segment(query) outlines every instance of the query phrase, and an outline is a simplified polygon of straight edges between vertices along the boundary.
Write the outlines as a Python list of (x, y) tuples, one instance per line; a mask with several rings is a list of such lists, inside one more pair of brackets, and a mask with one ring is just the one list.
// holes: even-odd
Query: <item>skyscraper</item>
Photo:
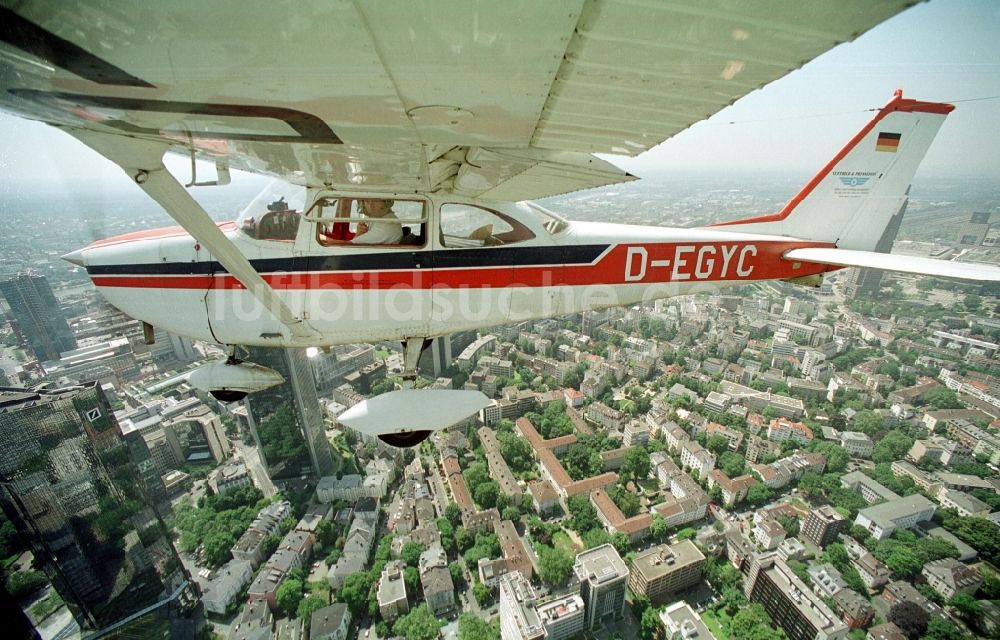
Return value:
[(18, 332), (39, 361), (58, 360), (61, 352), (76, 349), (77, 344), (47, 280), (44, 276), (31, 273), (20, 273), (0, 281), (0, 289), (10, 308), (10, 314)]
[[(845, 290), (848, 297), (852, 299), (860, 298), (869, 299), (876, 298), (880, 290), (884, 270), (869, 268), (856, 268), (849, 277)], [(874, 251), (880, 253), (890, 253), (899, 230), (908, 202), (904, 200), (903, 204), (890, 221), (876, 245)]]
[[(120, 431), (109, 404), (96, 384), (58, 389), (0, 389), (0, 504), (25, 541), (29, 543), (36, 560), (83, 630), (96, 631), (124, 622), (146, 629), (170, 624), (188, 613), (198, 602), (164, 525), (153, 508), (133, 456)], [(151, 606), (147, 616), (129, 617)]]
[(802, 535), (822, 549), (836, 540), (840, 532), (848, 529), (848, 523), (843, 517), (829, 505), (824, 505), (812, 510), (806, 520), (802, 530)]
[(626, 588), (630, 573), (624, 561), (612, 545), (606, 544), (578, 553), (574, 566), (574, 572), (581, 584), (581, 595), (585, 605), (586, 627), (593, 630), (603, 618), (609, 616), (618, 619), (624, 618)]
[(300, 477), (304, 469), (310, 468), (319, 477), (332, 475), (334, 471), (331, 447), (326, 438), (322, 412), (317, 395), (312, 369), (303, 349), (286, 349), (255, 347), (250, 349), (249, 360), (278, 371), (286, 379), (283, 384), (250, 395), (245, 399), (252, 433), (270, 477), (275, 479)]

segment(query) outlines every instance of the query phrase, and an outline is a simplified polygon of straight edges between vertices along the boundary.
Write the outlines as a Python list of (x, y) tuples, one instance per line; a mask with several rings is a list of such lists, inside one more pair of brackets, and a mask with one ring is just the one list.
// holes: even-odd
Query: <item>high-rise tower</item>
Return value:
[(303, 349), (287, 349), (256, 347), (250, 349), (249, 360), (278, 371), (286, 379), (283, 384), (250, 395), (245, 399), (252, 432), (269, 475), (273, 479), (300, 477), (304, 468), (311, 468), (314, 474), (321, 477), (334, 474), (333, 460), (330, 445), (326, 438), (322, 412), (317, 395), (312, 369)]
[(77, 348), (76, 341), (71, 331), (45, 276), (31, 273), (20, 273), (0, 281), (0, 289), (10, 308), (10, 313), (18, 331), (39, 361), (58, 360), (61, 352), (69, 351)]
[[(29, 543), (35, 558), (84, 631), (97, 631), (118, 624), (168, 624), (188, 613), (197, 603), (196, 596), (163, 523), (155, 511), (108, 402), (96, 384), (53, 390), (0, 388), (0, 504), (25, 541)], [(132, 615), (149, 608), (145, 615), (132, 619)]]

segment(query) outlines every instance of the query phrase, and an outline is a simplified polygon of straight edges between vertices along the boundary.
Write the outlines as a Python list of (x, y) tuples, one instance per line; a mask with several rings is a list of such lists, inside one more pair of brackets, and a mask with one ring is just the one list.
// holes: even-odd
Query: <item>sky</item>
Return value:
[[(809, 176), (824, 165), (874, 115), (867, 110), (885, 105), (898, 87), (906, 97), (957, 104), (921, 165), (915, 183), (922, 177), (963, 177), (1000, 179), (1000, 36), (1000, 3), (993, 0), (930, 0), (901, 13), (853, 41), (837, 47), (790, 74), (749, 95), (705, 121), (696, 124), (638, 158), (610, 158), (616, 165), (651, 180), (668, 179), (671, 174), (720, 172), (728, 176), (755, 173), (786, 173)], [(0, 113), (0, 170), (5, 190), (17, 185), (41, 184), (54, 190), (84, 185), (114, 190), (128, 184), (120, 169), (65, 134), (41, 124)], [(168, 166), (179, 176), (187, 176), (186, 160), (174, 159)]]

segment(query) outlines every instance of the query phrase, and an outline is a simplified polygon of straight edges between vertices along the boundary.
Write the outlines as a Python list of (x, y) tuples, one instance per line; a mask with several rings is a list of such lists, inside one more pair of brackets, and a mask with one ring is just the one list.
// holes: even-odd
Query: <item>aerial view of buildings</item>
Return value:
[[(338, 415), (365, 399), (400, 387), (403, 359), (399, 343), (340, 345), (307, 357), (305, 350), (252, 348), (249, 359), (280, 371), (286, 383), (235, 402), (221, 402), (187, 383), (192, 367), (227, 355), (220, 347), (158, 332), (148, 345), (141, 324), (110, 307), (78, 272), (56, 258), (75, 241), (13, 229), (1, 268), (0, 495), (5, 583), (17, 621), (45, 638), (414, 639), (504, 640), (741, 638), (807, 640), (995, 638), (1000, 630), (1000, 290), (993, 286), (844, 270), (814, 288), (773, 282), (436, 338), (424, 354), (416, 387), (482, 390), (492, 401), (484, 410), (410, 449), (396, 448), (339, 424)], [(896, 248), (927, 256), (970, 251), (995, 259), (979, 227), (998, 216), (977, 214), (947, 239), (897, 240)], [(588, 200), (567, 197), (582, 218), (613, 205), (598, 193)], [(729, 201), (715, 194), (704, 202), (707, 219), (744, 197), (735, 189)], [(940, 214), (936, 201), (913, 199), (909, 215)], [(112, 213), (106, 223), (118, 232), (133, 222)]]

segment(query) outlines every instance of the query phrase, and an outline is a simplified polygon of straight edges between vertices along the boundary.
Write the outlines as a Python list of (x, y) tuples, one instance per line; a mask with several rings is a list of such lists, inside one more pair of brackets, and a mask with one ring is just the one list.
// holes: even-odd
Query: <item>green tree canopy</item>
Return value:
[(924, 396), (924, 401), (929, 405), (938, 410), (947, 409), (959, 409), (964, 407), (958, 399), (956, 393), (952, 390), (942, 386), (929, 390)]
[(409, 640), (434, 640), (438, 638), (440, 630), (444, 623), (436, 618), (426, 603), (421, 603), (408, 613), (397, 620), (393, 626), (393, 633)]
[(501, 433), (498, 439), (500, 445), (501, 455), (513, 472), (525, 472), (533, 469), (535, 465), (533, 450), (527, 439), (519, 437), (512, 433)]
[(770, 618), (759, 603), (753, 603), (743, 608), (731, 619), (730, 631), (732, 636), (741, 640), (775, 640), (787, 638), (784, 631), (771, 626)]
[(295, 579), (286, 579), (278, 588), (275, 595), (275, 600), (278, 608), (284, 612), (287, 616), (291, 616), (295, 614), (303, 597), (302, 593), (303, 583)]
[(312, 614), (316, 611), (325, 607), (329, 604), (321, 597), (314, 595), (311, 595), (301, 600), (296, 610), (296, 617), (304, 621), (306, 628), (308, 634), (308, 629), (311, 623)]
[(487, 482), (479, 484), (473, 492), (473, 497), (482, 509), (489, 509), (497, 506), (498, 500), (500, 497), (500, 492), (499, 485), (494, 481), (491, 480)]
[(711, 451), (717, 455), (720, 455), (728, 450), (728, 440), (724, 437), (720, 435), (711, 435), (706, 442), (706, 447)]
[(360, 572), (348, 576), (338, 593), (337, 599), (347, 604), (353, 615), (356, 616), (362, 613), (367, 606), (368, 597), (372, 584), (372, 578), (368, 572)]
[(928, 614), (922, 607), (915, 603), (910, 601), (903, 601), (892, 606), (889, 610), (887, 617), (887, 621), (896, 624), (910, 640), (914, 640), (922, 636), (928, 625)]
[(500, 640), (499, 625), (492, 625), (481, 618), (470, 612), (464, 612), (459, 616), (458, 634), (459, 640)]
[(650, 460), (648, 452), (643, 447), (634, 447), (626, 451), (620, 473), (621, 478), (626, 482), (630, 480), (637, 481), (646, 479), (650, 470)]
[(641, 615), (639, 629), (639, 637), (643, 640), (654, 640), (659, 637), (659, 632), (664, 627), (660, 620), (658, 611), (651, 607), (644, 610)]
[(419, 562), (420, 555), (427, 549), (420, 543), (411, 541), (406, 543), (402, 548), (400, 557), (409, 567), (416, 567)]
[(601, 526), (596, 514), (596, 512), (587, 495), (576, 495), (568, 499), (568, 507), (572, 520), (571, 527), (579, 533), (583, 533)]
[(445, 509), (445, 517), (450, 524), (454, 527), (460, 526), (461, 522), (461, 509), (456, 503), (449, 503)]
[(870, 437), (875, 438), (884, 427), (884, 420), (881, 415), (873, 411), (865, 410), (857, 413), (854, 419), (853, 427), (857, 431), (864, 433)]
[(612, 490), (610, 496), (613, 501), (627, 518), (633, 517), (639, 513), (641, 509), (641, 504), (638, 496), (621, 486), (619, 486)]
[(921, 636), (921, 640), (966, 640), (967, 637), (952, 621), (936, 617), (928, 622), (925, 633)]
[(887, 433), (875, 444), (871, 459), (878, 463), (890, 463), (894, 461), (902, 459), (914, 442), (913, 438), (900, 431), (892, 430)]
[(538, 545), (539, 551), (539, 576), (545, 584), (551, 587), (561, 586), (569, 577), (572, 571), (574, 560), (573, 556), (560, 548)]
[(747, 493), (747, 500), (750, 504), (758, 506), (766, 503), (772, 499), (773, 493), (770, 488), (769, 488), (763, 484), (756, 484), (751, 486)]

